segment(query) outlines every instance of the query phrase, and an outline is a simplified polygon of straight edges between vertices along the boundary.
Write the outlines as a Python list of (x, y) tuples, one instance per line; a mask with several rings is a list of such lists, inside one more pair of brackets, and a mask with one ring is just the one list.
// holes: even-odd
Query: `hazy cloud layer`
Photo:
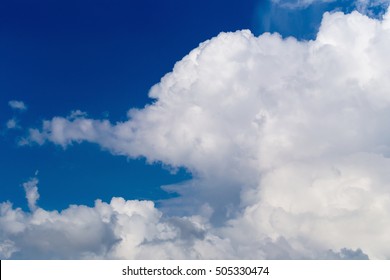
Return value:
[[(335, 0), (271, 0), (271, 2), (279, 6), (280, 6), (293, 9), (300, 8), (305, 8), (313, 4), (320, 3), (329, 3), (337, 1)], [(357, 0), (356, 2), (362, 1), (366, 1), (364, 0)]]
[[(340, 2), (343, 3), (339, 6), (349, 5), (353, 8), (360, 12), (360, 13), (368, 15), (372, 17), (381, 17), (388, 7), (390, 3), (390, 0), (348, 0)], [(329, 3), (336, 2), (336, 0), (271, 0), (273, 4), (283, 8), (292, 9), (304, 9), (312, 5), (323, 3)]]
[[(193, 173), (194, 180), (165, 188), (177, 191), (182, 196), (166, 201), (161, 209), (156, 209), (151, 202), (125, 201), (117, 197), (109, 204), (97, 201), (95, 207), (73, 206), (60, 213), (35, 209), (31, 214), (12, 208), (9, 203), (2, 204), (1, 223), (3, 256), (50, 256), (58, 253), (60, 257), (157, 258), (367, 258), (390, 258), (390, 248), (382, 245), (390, 242), (390, 127), (390, 79), (390, 14), (385, 14), (383, 21), (374, 20), (355, 12), (346, 16), (341, 13), (325, 14), (316, 40), (300, 42), (292, 38), (283, 39), (277, 34), (264, 34), (256, 38), (248, 31), (225, 33), (203, 43), (180, 61), (149, 93), (156, 101), (143, 109), (130, 109), (128, 121), (115, 123), (87, 118), (85, 114), (77, 114), (67, 118), (58, 117), (45, 121), (41, 129), (32, 129), (22, 144), (51, 142), (66, 147), (76, 142), (86, 141), (96, 143), (114, 154), (132, 157), (144, 156), (151, 162), (161, 162), (175, 167), (183, 166)], [(32, 247), (34, 238), (52, 231), (62, 234), (52, 234), (45, 249)], [(95, 238), (83, 239), (83, 227), (96, 233)], [(50, 245), (59, 242), (68, 246), (53, 249)], [(29, 204), (36, 205), (34, 195)], [(33, 218), (40, 212), (44, 218)]]

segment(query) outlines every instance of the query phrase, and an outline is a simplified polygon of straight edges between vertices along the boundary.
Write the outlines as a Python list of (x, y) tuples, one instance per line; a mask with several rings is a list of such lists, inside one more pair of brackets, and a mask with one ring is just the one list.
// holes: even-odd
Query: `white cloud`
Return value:
[(38, 179), (34, 177), (30, 180), (22, 184), (26, 194), (26, 197), (30, 211), (34, 211), (38, 208), (37, 207), (36, 203), (39, 198), (38, 187), (37, 188), (38, 180)]
[(83, 118), (87, 117), (88, 115), (87, 113), (80, 110), (73, 110), (68, 117), (68, 119), (72, 119)]
[(8, 102), (8, 105), (13, 109), (14, 109), (18, 110), (23, 111), (27, 109), (27, 107), (23, 101), (12, 100)]
[(10, 119), (6, 122), (6, 124), (7, 129), (17, 129), (21, 127), (18, 125), (18, 121), (14, 118)]
[[(268, 238), (256, 243), (254, 247), (249, 248), (237, 242), (236, 238), (224, 234), (224, 229), (213, 227), (208, 220), (200, 216), (174, 217), (164, 216), (162, 212), (156, 209), (152, 201), (127, 201), (122, 198), (113, 198), (109, 204), (96, 199), (94, 206), (72, 205), (60, 212), (56, 211), (48, 211), (35, 205), (34, 212), (25, 212), (19, 208), (13, 208), (12, 204), (8, 202), (0, 203), (0, 256), (4, 259), (10, 258), (17, 259), (222, 259), (245, 258), (297, 258), (308, 257), (293, 248), (285, 239), (281, 238), (274, 241)], [(353, 250), (342, 248), (340, 252), (325, 251), (313, 257), (337, 259), (348, 258), (367, 258), (361, 250)], [(37, 187), (37, 180), (34, 178), (25, 184)], [(31, 188), (25, 188), (28, 200), (28, 194)]]
[[(149, 259), (158, 258), (205, 258), (210, 257), (223, 258), (226, 252), (217, 247), (222, 246), (224, 241), (207, 231), (207, 221), (195, 216), (182, 218), (163, 218), (161, 213), (151, 201), (126, 201), (122, 198), (113, 198), (109, 204), (96, 199), (94, 207), (72, 205), (60, 212), (56, 211), (48, 211), (36, 206), (35, 202), (38, 195), (37, 188), (37, 178), (33, 179), (24, 184), (29, 204), (34, 206), (34, 212), (25, 212), (18, 208), (13, 208), (9, 202), (0, 203), (0, 257), (5, 258), (15, 258), (28, 259), (33, 258), (58, 259), (102, 259), (145, 258)], [(29, 195), (34, 188), (34, 198), (31, 199)]]
[[(382, 245), (390, 243), (390, 219), (390, 129), (387, 122), (390, 117), (389, 75), (390, 71), (390, 14), (386, 14), (381, 22), (355, 12), (346, 16), (341, 13), (325, 14), (316, 40), (299, 42), (293, 38), (282, 39), (278, 34), (264, 34), (256, 38), (248, 31), (225, 33), (203, 43), (184, 58), (149, 92), (155, 102), (141, 110), (131, 109), (128, 114), (130, 120), (113, 124), (106, 120), (89, 119), (84, 116), (72, 118), (57, 117), (44, 121), (42, 129), (32, 129), (25, 142), (42, 144), (47, 141), (66, 147), (73, 143), (85, 141), (96, 143), (115, 154), (133, 157), (144, 156), (151, 162), (161, 162), (175, 167), (184, 166), (193, 174), (194, 180), (165, 188), (177, 191), (181, 197), (166, 201), (158, 211), (150, 202), (126, 202), (122, 199), (115, 199), (109, 204), (99, 202), (92, 208), (76, 206), (59, 213), (51, 213), (62, 227), (69, 214), (75, 221), (91, 214), (95, 219), (84, 219), (72, 228), (82, 232), (80, 228), (95, 221), (101, 235), (77, 249), (75, 245), (69, 246), (69, 257), (74, 250), (86, 252), (71, 257), (100, 256), (118, 258), (362, 258), (390, 258), (390, 249)], [(18, 217), (11, 228), (14, 232), (32, 222), (29, 215), (4, 204), (13, 217)], [(31, 237), (50, 229), (46, 225), (38, 226)], [(6, 239), (20, 245), (19, 241), (6, 234)], [(133, 211), (148, 214), (129, 215)], [(88, 243), (97, 241), (99, 248)], [(32, 215), (40, 212), (38, 208)]]

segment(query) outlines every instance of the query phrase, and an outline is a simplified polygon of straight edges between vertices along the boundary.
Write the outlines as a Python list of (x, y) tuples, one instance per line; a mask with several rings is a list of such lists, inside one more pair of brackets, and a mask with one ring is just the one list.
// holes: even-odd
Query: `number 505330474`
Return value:
[(216, 267), (215, 271), (217, 276), (220, 275), (263, 275), (261, 274), (269, 275), (269, 269), (268, 267), (264, 267), (258, 266), (260, 267)]

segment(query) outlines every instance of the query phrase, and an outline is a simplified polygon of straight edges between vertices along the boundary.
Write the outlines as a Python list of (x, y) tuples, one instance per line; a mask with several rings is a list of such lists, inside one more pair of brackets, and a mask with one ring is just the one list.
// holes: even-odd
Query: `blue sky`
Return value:
[[(74, 131), (76, 125), (69, 116), (72, 111), (79, 110), (87, 114), (79, 119), (95, 120), (98, 134), (101, 122), (106, 119), (115, 129), (115, 124), (128, 123), (128, 109), (140, 108), (139, 119), (149, 120), (147, 111), (141, 109), (157, 101), (148, 97), (149, 90), (173, 69), (174, 65), (203, 42), (216, 36), (220, 33), (248, 29), (257, 37), (266, 32), (279, 33), (282, 38), (292, 37), (305, 42), (316, 40), (324, 12), (341, 11), (347, 14), (356, 9), (380, 21), (388, 2), (378, 0), (375, 5), (363, 5), (364, 1), (267, 1), (257, 0), (239, 1), (228, 0), (203, 1), (155, 0), (134, 1), (106, 0), (56, 1), (44, 0), (38, 1), (16, 0), (0, 2), (0, 202), (8, 201), (28, 212), (24, 184), (33, 177), (39, 178), (39, 207), (48, 211), (65, 209), (71, 204), (93, 206), (96, 198), (108, 202), (114, 197), (121, 197), (127, 200), (152, 200), (163, 213), (173, 213), (180, 216), (199, 208), (198, 215), (210, 218), (210, 223), (219, 225), (244, 213), (252, 195), (256, 198), (255, 177), (266, 177), (265, 169), (245, 181), (246, 172), (253, 174), (248, 156), (243, 164), (240, 160), (241, 150), (232, 152), (233, 156), (227, 161), (239, 159), (240, 163), (231, 167), (219, 158), (219, 154), (210, 154), (210, 159), (198, 158), (186, 150), (176, 157), (162, 150), (154, 151), (154, 144), (145, 144), (146, 150), (135, 146), (125, 151), (112, 143), (110, 137), (102, 133), (102, 140), (70, 135), (65, 145), (53, 138), (54, 132), (42, 127), (42, 122), (59, 118), (68, 119), (69, 131)], [(331, 247), (335, 255), (321, 257), (365, 257), (359, 246), (339, 245)], [(28, 145), (21, 145), (21, 140), (29, 138), (29, 129), (37, 129), (45, 140), (41, 143), (31, 138)], [(31, 250), (20, 258), (51, 258), (51, 253)], [(156, 89), (160, 107), (164, 108), (165, 89)], [(207, 136), (198, 143), (205, 149), (214, 144)], [(25, 109), (11, 108), (9, 101), (23, 101)], [(284, 155), (272, 156), (276, 175), (279, 160), (285, 160)], [(288, 247), (289, 257), (300, 258), (304, 255)], [(165, 185), (174, 185), (172, 193), (160, 188)], [(285, 235), (273, 245), (283, 247)], [(292, 80), (300, 83), (299, 73), (294, 72)], [(210, 96), (210, 103), (224, 101)], [(281, 51), (275, 47), (279, 57), (289, 51)], [(78, 258), (85, 255), (69, 254), (70, 258)], [(277, 185), (277, 179), (270, 177), (269, 182)], [(134, 125), (142, 131), (144, 122)], [(240, 120), (242, 109), (234, 112)], [(318, 81), (314, 81), (301, 88), (308, 88)], [(215, 186), (215, 191), (204, 191), (211, 186)], [(259, 120), (264, 117), (260, 111), (256, 116)], [(334, 158), (328, 157), (323, 156), (325, 163)], [(367, 148), (355, 148), (361, 151), (372, 151)], [(336, 250), (347, 248), (343, 255)], [(167, 204), (166, 198), (177, 197)], [(280, 58), (283, 64), (291, 58)], [(61, 259), (66, 255), (53, 254)], [(315, 155), (319, 151), (307, 149)], [(302, 156), (302, 162), (306, 163), (306, 157)], [(182, 114), (173, 119), (184, 118)], [(223, 177), (220, 173), (231, 173)], [(287, 50), (296, 48), (288, 45)], [(179, 66), (175, 71), (182, 73)], [(340, 144), (340, 150), (347, 150)], [(196, 104), (202, 104), (202, 98)]]

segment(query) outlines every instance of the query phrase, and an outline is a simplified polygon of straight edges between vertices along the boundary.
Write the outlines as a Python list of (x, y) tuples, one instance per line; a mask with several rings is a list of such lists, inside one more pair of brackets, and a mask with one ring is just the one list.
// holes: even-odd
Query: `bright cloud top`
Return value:
[[(43, 144), (48, 141), (66, 147), (73, 143), (85, 141), (96, 143), (114, 154), (136, 157), (143, 156), (151, 162), (163, 162), (174, 167), (183, 166), (193, 173), (194, 180), (170, 188), (182, 194), (179, 198), (168, 200), (159, 211), (149, 202), (126, 201), (118, 198), (108, 204), (98, 201), (94, 208), (74, 206), (60, 213), (37, 209), (32, 213), (25, 213), (5, 202), (1, 209), (1, 234), (5, 248), (11, 248), (23, 256), (25, 251), (48, 252), (49, 248), (30, 248), (31, 240), (47, 231), (76, 230), (92, 223), (104, 233), (78, 247), (82, 235), (75, 233), (66, 241), (74, 245), (58, 250), (59, 257), (162, 258), (362, 258), (390, 258), (390, 249), (382, 245), (390, 242), (390, 135), (388, 120), (390, 116), (390, 55), (390, 14), (386, 14), (381, 22), (355, 12), (346, 16), (341, 13), (325, 14), (316, 40), (301, 42), (291, 38), (283, 39), (277, 34), (264, 34), (256, 38), (248, 31), (225, 33), (203, 43), (180, 61), (149, 93), (155, 102), (141, 110), (133, 109), (128, 112), (129, 120), (113, 124), (106, 120), (89, 119), (84, 114), (66, 118), (58, 117), (44, 121), (42, 129), (31, 129), (29, 137), (22, 142)], [(35, 192), (30, 194), (30, 209), (37, 204)], [(42, 212), (42, 217), (33, 218)], [(105, 244), (103, 249), (96, 244)]]

